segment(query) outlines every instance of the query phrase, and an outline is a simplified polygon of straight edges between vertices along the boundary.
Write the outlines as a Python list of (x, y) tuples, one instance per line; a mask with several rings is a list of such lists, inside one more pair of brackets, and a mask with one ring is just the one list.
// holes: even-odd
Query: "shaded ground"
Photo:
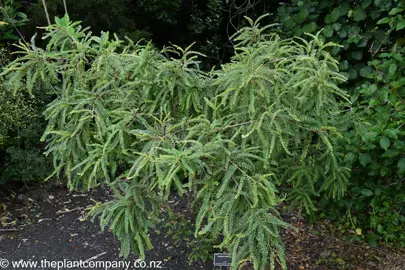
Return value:
[[(95, 204), (90, 200), (105, 201), (110, 196), (102, 192), (94, 193), (89, 195), (83, 194), (69, 194), (67, 190), (58, 188), (51, 191), (46, 191), (42, 189), (31, 191), (22, 195), (17, 195), (13, 203), (5, 201), (6, 209), (0, 210), (0, 216), (3, 224), (10, 223), (6, 226), (0, 227), (0, 258), (5, 258), (10, 261), (27, 260), (39, 261), (43, 259), (51, 261), (76, 260), (88, 260), (95, 256), (100, 256), (95, 260), (106, 261), (124, 261), (133, 262), (139, 258), (133, 255), (126, 259), (119, 258), (119, 243), (109, 231), (101, 232), (97, 220), (93, 223), (89, 221), (80, 221), (88, 205)], [(155, 264), (160, 264), (166, 269), (212, 269), (212, 262), (203, 263), (199, 262), (189, 266), (187, 257), (188, 251), (185, 245), (175, 248), (169, 239), (165, 238), (164, 232), (151, 234), (152, 242), (154, 249), (147, 253), (146, 262), (159, 261)], [(7, 228), (17, 229), (17, 231), (6, 232)]]
[[(65, 259), (78, 261), (79, 260), (122, 261), (119, 257), (119, 243), (110, 232), (100, 232), (99, 222), (80, 221), (87, 206), (93, 204), (92, 200), (101, 201), (107, 200), (110, 195), (102, 190), (91, 194), (70, 194), (66, 189), (53, 187), (47, 191), (43, 188), (29, 191), (21, 194), (15, 194), (14, 199), (0, 194), (0, 225), (0, 258), (16, 261), (20, 259), (38, 261), (42, 259), (57, 261)], [(291, 269), (405, 269), (405, 252), (387, 247), (381, 248), (372, 248), (364, 244), (355, 244), (343, 241), (341, 237), (333, 236), (328, 232), (326, 223), (319, 223), (315, 225), (305, 224), (303, 220), (293, 215), (284, 215), (285, 220), (299, 228), (299, 232), (287, 231), (283, 233), (287, 251), (287, 260)], [(212, 261), (188, 263), (188, 256), (190, 249), (183, 240), (174, 245), (172, 239), (165, 237), (164, 227), (159, 234), (155, 232), (151, 234), (153, 250), (147, 253), (146, 264), (156, 260), (166, 269), (213, 269)], [(187, 201), (176, 206), (178, 211), (182, 211), (187, 208)], [(132, 255), (124, 261), (133, 263), (138, 258)]]
[(387, 246), (375, 248), (371, 247), (365, 243), (354, 243), (343, 240), (343, 235), (332, 235), (329, 231), (328, 221), (320, 222), (314, 225), (305, 224), (303, 220), (293, 216), (284, 218), (300, 230), (299, 232), (291, 231), (284, 232), (284, 242), (286, 246), (287, 257), (290, 264), (290, 269), (347, 269), (364, 270), (368, 269), (401, 270), (405, 269), (405, 250), (397, 249)]

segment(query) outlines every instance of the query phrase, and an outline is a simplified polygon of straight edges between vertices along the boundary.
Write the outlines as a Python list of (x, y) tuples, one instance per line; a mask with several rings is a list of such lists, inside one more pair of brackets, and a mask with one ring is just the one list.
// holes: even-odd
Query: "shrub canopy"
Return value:
[(203, 237), (208, 233), (223, 238), (219, 247), (232, 252), (233, 268), (250, 259), (259, 270), (273, 265), (276, 259), (286, 268), (278, 227), (291, 227), (281, 220), (275, 207), (281, 201), (276, 188), (286, 193), (285, 197), (311, 212), (315, 209), (311, 196), (322, 194), (332, 197), (341, 197), (346, 189), (351, 169), (344, 164), (341, 135), (353, 114), (344, 112), (349, 101), (345, 92), (337, 86), (347, 78), (339, 74), (338, 63), (326, 49), (338, 45), (323, 42), (318, 35), (309, 35), (309, 42), (299, 38), (284, 40), (277, 35), (268, 31), (271, 25), (263, 27), (249, 19), (250, 26), (239, 30), (233, 38), (235, 42), (235, 55), (230, 63), (208, 73), (199, 70), (198, 52), (173, 46), (158, 51), (150, 45), (110, 38), (108, 32), (96, 37), (65, 16), (46, 28), (47, 47), (43, 49), (31, 44), (19, 43), (21, 56), (9, 65), (2, 75), (7, 77), (8, 86), (18, 92), (39, 89), (55, 97), (44, 112), (48, 125), (42, 139), (47, 142), (47, 154), (52, 154), (56, 174), (66, 176), (71, 189), (83, 188), (88, 189), (103, 185), (114, 190), (116, 199), (105, 203), (98, 203), (88, 212), (92, 217), (100, 216), (101, 228), (108, 226), (119, 238), (122, 244), (121, 255), (127, 256), (131, 250), (144, 256), (145, 250), (152, 248), (147, 233), (159, 220), (158, 205), (168, 200), (175, 192), (181, 195), (186, 192), (194, 194), (194, 203), (197, 208), (195, 236)]

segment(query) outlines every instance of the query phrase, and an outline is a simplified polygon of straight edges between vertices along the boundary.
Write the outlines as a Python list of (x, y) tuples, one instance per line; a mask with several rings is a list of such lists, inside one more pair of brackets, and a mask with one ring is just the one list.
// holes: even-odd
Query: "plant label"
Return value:
[(214, 266), (231, 266), (232, 261), (230, 255), (226, 253), (215, 253), (214, 256)]

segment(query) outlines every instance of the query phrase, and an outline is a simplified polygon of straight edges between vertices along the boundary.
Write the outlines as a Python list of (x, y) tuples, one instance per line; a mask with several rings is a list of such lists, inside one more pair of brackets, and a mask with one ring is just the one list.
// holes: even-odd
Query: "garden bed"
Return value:
[[(57, 187), (42, 187), (10, 196), (3, 194), (0, 216), (2, 224), (0, 235), (0, 257), (15, 261), (20, 259), (38, 261), (45, 259), (49, 261), (57, 261), (65, 259), (74, 261), (83, 260), (118, 261), (124, 260), (130, 262), (137, 260), (136, 256), (132, 254), (126, 260), (118, 257), (120, 244), (109, 231), (101, 232), (98, 221), (93, 223), (88, 220), (80, 221), (84, 214), (87, 206), (92, 205), (93, 201), (105, 201), (111, 197), (110, 193), (100, 190), (90, 194), (70, 193), (65, 188)], [(342, 236), (330, 235), (328, 222), (322, 222), (312, 225), (307, 224), (303, 219), (291, 214), (282, 214), (284, 219), (299, 228), (299, 232), (289, 231), (282, 232), (286, 246), (289, 269), (401, 269), (405, 265), (404, 252), (388, 247), (373, 248), (365, 244), (344, 241)], [(212, 260), (205, 262), (194, 262), (190, 265), (188, 261), (189, 248), (186, 241), (177, 241), (175, 245), (170, 237), (166, 237), (167, 227), (150, 233), (154, 249), (147, 253), (146, 262), (161, 261), (165, 269), (213, 269)], [(176, 205), (176, 212), (188, 211), (187, 200), (182, 199)]]

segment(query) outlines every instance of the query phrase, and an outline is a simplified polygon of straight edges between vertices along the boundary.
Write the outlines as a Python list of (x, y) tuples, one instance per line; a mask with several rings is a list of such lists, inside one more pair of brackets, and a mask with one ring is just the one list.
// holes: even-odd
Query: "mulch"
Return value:
[[(27, 260), (39, 261), (43, 259), (50, 261), (70, 260), (75, 261), (83, 260), (122, 261), (134, 262), (139, 258), (133, 254), (125, 259), (119, 257), (120, 242), (108, 230), (101, 232), (97, 219), (93, 224), (90, 220), (80, 221), (89, 205), (93, 205), (95, 201), (105, 201), (111, 198), (110, 192), (100, 190), (88, 194), (76, 193), (70, 193), (67, 189), (56, 186), (42, 187), (13, 194), (6, 190), (0, 191), (0, 258), (6, 259), (10, 261)], [(282, 233), (285, 245), (289, 269), (354, 269), (358, 270), (367, 269), (405, 269), (405, 251), (388, 246), (373, 248), (364, 243), (353, 243), (348, 241), (341, 235), (334, 235), (330, 232), (327, 220), (313, 224), (307, 223), (304, 218), (292, 213), (281, 215), (286, 221), (298, 228), (298, 232), (287, 230)], [(212, 260), (189, 263), (188, 256), (190, 249), (184, 242), (174, 246), (172, 239), (165, 236), (165, 229), (160, 229), (150, 234), (153, 246), (152, 250), (147, 252), (146, 263), (154, 261), (159, 262), (166, 269), (180, 270), (185, 269), (214, 269)]]

